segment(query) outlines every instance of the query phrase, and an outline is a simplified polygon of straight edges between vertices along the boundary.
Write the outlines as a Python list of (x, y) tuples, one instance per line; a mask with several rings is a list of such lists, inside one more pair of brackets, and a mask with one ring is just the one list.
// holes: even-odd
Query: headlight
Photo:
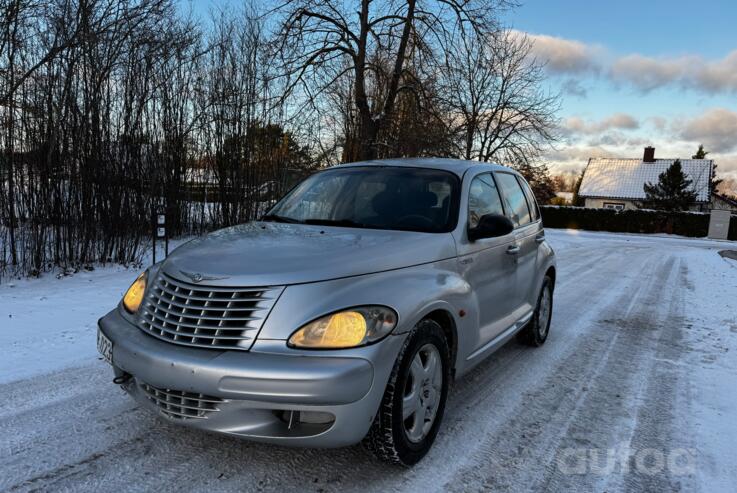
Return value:
[(382, 338), (393, 330), (397, 322), (397, 315), (392, 309), (381, 306), (368, 306), (348, 309), (322, 317), (304, 326), (291, 335), (288, 342), (289, 347), (313, 349), (332, 349), (349, 348), (369, 344)]
[(146, 287), (146, 273), (144, 272), (137, 278), (127, 291), (123, 299), (123, 304), (126, 310), (131, 313), (136, 313), (138, 310), (143, 300), (144, 294)]

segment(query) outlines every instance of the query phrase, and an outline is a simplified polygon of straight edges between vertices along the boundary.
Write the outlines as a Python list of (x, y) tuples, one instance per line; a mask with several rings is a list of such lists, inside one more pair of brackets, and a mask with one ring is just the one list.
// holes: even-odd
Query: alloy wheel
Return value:
[(538, 312), (538, 324), (540, 337), (544, 338), (548, 332), (550, 315), (551, 315), (552, 297), (550, 288), (546, 286), (540, 298), (540, 304)]
[(441, 356), (435, 345), (428, 343), (421, 347), (415, 355), (410, 366), (408, 378), (405, 386), (402, 403), (402, 414), (405, 432), (409, 440), (414, 443), (420, 443), (429, 432), (435, 420), (440, 403), (443, 381), (443, 372)]

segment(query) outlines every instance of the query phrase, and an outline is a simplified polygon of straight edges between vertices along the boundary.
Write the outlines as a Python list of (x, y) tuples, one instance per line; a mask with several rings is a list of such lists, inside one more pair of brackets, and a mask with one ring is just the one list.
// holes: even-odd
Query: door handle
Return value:
[(520, 252), (520, 247), (517, 245), (511, 245), (507, 248), (506, 252), (507, 254), (514, 255)]
[(540, 234), (535, 237), (535, 241), (538, 243), (543, 243), (545, 240), (545, 236), (544, 234)]

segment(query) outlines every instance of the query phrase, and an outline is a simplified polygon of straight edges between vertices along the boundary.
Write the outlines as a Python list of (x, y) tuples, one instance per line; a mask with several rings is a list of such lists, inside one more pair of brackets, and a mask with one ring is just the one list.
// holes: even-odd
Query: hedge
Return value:
[[(552, 228), (563, 228), (599, 231), (634, 233), (664, 233), (692, 237), (707, 237), (710, 213), (690, 212), (672, 212), (640, 209), (636, 210), (627, 210), (599, 209), (562, 206), (542, 206), (541, 209), (544, 226)], [(737, 240), (737, 215), (732, 215), (730, 224), (729, 235), (729, 240)]]

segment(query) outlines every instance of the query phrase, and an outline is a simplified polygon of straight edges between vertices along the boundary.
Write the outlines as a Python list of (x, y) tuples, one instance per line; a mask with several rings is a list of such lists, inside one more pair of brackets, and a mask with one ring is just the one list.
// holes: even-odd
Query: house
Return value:
[(555, 193), (556, 197), (563, 200), (565, 204), (571, 204), (573, 199), (574, 193), (572, 192), (564, 192), (560, 191)]
[[(653, 147), (645, 147), (643, 159), (590, 158), (582, 179), (579, 191), (579, 197), (584, 199), (584, 208), (637, 209), (639, 203), (645, 199), (644, 184), (649, 183), (656, 184), (659, 180), (659, 175), (668, 169), (676, 159), (655, 159)], [(707, 211), (712, 209), (711, 176), (714, 163), (712, 159), (680, 159), (685, 176), (693, 181), (691, 186), (697, 195), (696, 200), (689, 209), (695, 211)]]

